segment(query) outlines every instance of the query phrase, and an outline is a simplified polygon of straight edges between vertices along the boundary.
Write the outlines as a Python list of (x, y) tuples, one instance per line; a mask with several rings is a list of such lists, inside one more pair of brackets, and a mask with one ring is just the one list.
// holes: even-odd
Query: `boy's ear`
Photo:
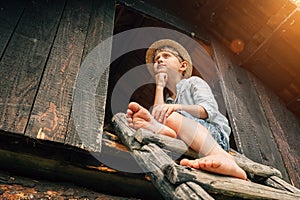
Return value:
[(179, 69), (182, 73), (183, 72), (187, 69), (188, 65), (188, 62), (187, 61), (183, 61), (182, 63), (181, 61), (181, 65)]

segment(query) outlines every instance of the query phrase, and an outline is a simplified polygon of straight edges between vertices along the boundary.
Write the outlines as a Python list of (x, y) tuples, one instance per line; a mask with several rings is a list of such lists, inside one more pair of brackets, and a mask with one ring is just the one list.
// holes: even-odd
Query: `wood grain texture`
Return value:
[(24, 134), (34, 100), (45, 65), (56, 31), (57, 26), (63, 9), (64, 3), (63, 1), (39, 1), (37, 2), (29, 2), (27, 5), (15, 31), (13, 34), (0, 62), (1, 85), (0, 94), (0, 103), (1, 129), (7, 131)]
[[(72, 112), (68, 127), (65, 143), (87, 149), (96, 152), (101, 152), (101, 141), (104, 123), (105, 113), (105, 108), (107, 96), (107, 90), (109, 74), (109, 66), (100, 66), (99, 64), (93, 67), (106, 68), (102, 74), (96, 74), (100, 69), (91, 70), (91, 73), (86, 76), (77, 76), (77, 80), (73, 94), (75, 99)], [(97, 1), (93, 1), (90, 21), (84, 48), (83, 59), (91, 59), (88, 56), (91, 51), (95, 51), (95, 48), (99, 46), (102, 41), (112, 36), (114, 24), (114, 15), (115, 5), (113, 1), (105, 0), (107, 1)], [(108, 42), (108, 47), (99, 55), (97, 54), (98, 63), (102, 60), (109, 60), (111, 55), (111, 49), (112, 43)], [(90, 113), (96, 114), (94, 116)]]
[(78, 0), (67, 2), (56, 36), (41, 82), (38, 93), (35, 100), (28, 126), (25, 134), (31, 137), (59, 142), (64, 142), (72, 104), (72, 96), (74, 83), (82, 59), (83, 49), (90, 17), (91, 6), (91, 2)]
[(280, 153), (271, 131), (259, 98), (251, 78), (251, 74), (247, 72), (243, 69), (236, 65), (232, 59), (230, 59), (230, 54), (226, 53), (221, 46), (214, 42), (214, 46), (216, 61), (222, 76), (223, 81), (222, 85), (224, 97), (226, 103), (232, 129), (239, 152), (240, 152), (256, 162), (272, 166), (280, 170), (285, 180), (288, 181), (288, 176)]
[(136, 131), (128, 127), (124, 113), (116, 113), (113, 118), (113, 123), (117, 131), (118, 136), (131, 152), (133, 157), (141, 168), (143, 169), (145, 173), (149, 175), (153, 184), (159, 191), (164, 198), (165, 199), (202, 199), (211, 200), (212, 198), (208, 193), (199, 186), (189, 182), (178, 185), (174, 185), (168, 181), (163, 171), (162, 168), (175, 162), (160, 148), (155, 144), (151, 143), (143, 146), (137, 145), (138, 143), (134, 138)]
[(212, 174), (205, 173), (201, 170), (197, 170), (177, 165), (170, 165), (165, 168), (166, 177), (167, 176), (171, 183), (176, 184), (189, 181), (192, 181), (201, 185), (204, 189), (210, 193), (222, 194), (223, 198), (228, 197), (226, 198), (233, 199), (239, 198), (246, 199), (271, 199), (284, 200), (296, 199), (300, 198), (300, 194), (297, 194), (282, 190), (277, 189), (248, 181), (243, 180), (229, 177), (220, 176)]
[(276, 95), (263, 85), (259, 80), (255, 78), (254, 80), (255, 86), (257, 90), (269, 123), (275, 140), (282, 156), (282, 158), (292, 184), (300, 189), (300, 177), (299, 173), (300, 169), (300, 151), (299, 153), (300, 145), (300, 136), (299, 132), (300, 128), (300, 122), (298, 118), (291, 112), (286, 110), (286, 108)]
[[(214, 174), (199, 170), (183, 166), (177, 165), (163, 148), (169, 146), (161, 143), (171, 143), (176, 146), (175, 141), (180, 145), (180, 140), (163, 136), (156, 134), (152, 134), (154, 137), (148, 137), (150, 133), (141, 134), (142, 128), (137, 134), (135, 130), (128, 127), (124, 113), (119, 113), (114, 115), (113, 122), (119, 137), (130, 150), (136, 161), (141, 167), (151, 178), (152, 182), (166, 199), (172, 199), (176, 198), (187, 199), (213, 199), (209, 194), (215, 195), (216, 194), (222, 197), (222, 199), (275, 199), (296, 199), (300, 197), (299, 190), (290, 185), (278, 178), (271, 176), (273, 172), (278, 173), (273, 171), (269, 177), (282, 184), (279, 189), (260, 184), (231, 177)], [(254, 171), (261, 166), (257, 165), (255, 168), (252, 161), (248, 160)], [(143, 142), (140, 146), (136, 144), (139, 140)], [(241, 157), (236, 157), (237, 159), (241, 159)], [(153, 138), (157, 136), (157, 140)], [(134, 139), (138, 137), (138, 141)], [(243, 162), (246, 164), (247, 160)], [(157, 145), (163, 146), (162, 148)]]
[(22, 15), (26, 3), (27, 2), (22, 0), (12, 1), (7, 0), (1, 2), (0, 5), (1, 12), (0, 13), (0, 61), (2, 56), (2, 55), (5, 50), (6, 47), (18, 22)]
[[(184, 156), (189, 157), (194, 159), (199, 158), (198, 153), (189, 148), (182, 140), (169, 137), (164, 135), (158, 134), (154, 134), (153, 132), (142, 129), (139, 129), (135, 135), (135, 139), (142, 144), (146, 144), (153, 143), (165, 150), (168, 150), (168, 155), (175, 159), (179, 158), (180, 156)], [(231, 149), (230, 153), (234, 158), (237, 164), (244, 170), (248, 173), (248, 175), (256, 177), (255, 179), (265, 179), (274, 176), (282, 177), (281, 173), (276, 169), (271, 166), (262, 165), (262, 164), (255, 162), (241, 154)]]

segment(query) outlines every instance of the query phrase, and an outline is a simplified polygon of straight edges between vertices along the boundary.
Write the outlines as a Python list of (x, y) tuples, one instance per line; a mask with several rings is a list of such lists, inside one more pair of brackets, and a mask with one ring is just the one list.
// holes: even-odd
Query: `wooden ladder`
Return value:
[(248, 177), (247, 181), (235, 178), (215, 174), (178, 165), (175, 159), (184, 157), (193, 158), (197, 158), (198, 154), (192, 150), (181, 140), (172, 138), (162, 135), (153, 133), (143, 129), (136, 131), (128, 127), (124, 113), (118, 113), (112, 119), (116, 132), (121, 140), (127, 147), (136, 161), (146, 174), (150, 176), (152, 182), (165, 199), (220, 199), (276, 199), (281, 200), (300, 199), (300, 190), (281, 179), (281, 173), (277, 169), (253, 161), (233, 150), (230, 151), (239, 166), (246, 171)]

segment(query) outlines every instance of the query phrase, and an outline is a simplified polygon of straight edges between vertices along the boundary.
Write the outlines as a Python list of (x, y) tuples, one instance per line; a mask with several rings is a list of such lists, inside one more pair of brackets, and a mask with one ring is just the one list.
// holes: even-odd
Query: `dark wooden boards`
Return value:
[[(60, 1), (31, 1), (27, 4), (25, 9), (11, 38), (7, 44), (0, 63), (1, 84), (1, 89), (0, 93), (1, 97), (1, 105), (0, 109), (1, 123), (1, 129), (7, 131), (24, 134), (35, 96), (37, 92), (39, 84), (55, 35), (59, 20), (63, 11), (64, 1)], [(16, 7), (16, 13), (18, 17), (18, 7)]]
[[(106, 96), (109, 72), (109, 64), (99, 79), (89, 77), (85, 80), (81, 80), (87, 89), (93, 84), (95, 91), (85, 90), (76, 85), (76, 79), (79, 75), (81, 64), (94, 48), (113, 34), (115, 3), (111, 1), (98, 1), (94, 0), (86, 1), (80, 0), (67, 2), (52, 0), (53, 1), (21, 2), (14, 7), (14, 3), (8, 2), (0, 5), (1, 9), (0, 15), (2, 26), (6, 31), (1, 33), (1, 39), (0, 44), (1, 52), (0, 71), (3, 75), (1, 81), (0, 115), (1, 119), (1, 130), (23, 134), (30, 137), (64, 143), (83, 148), (91, 146), (90, 150), (101, 151), (101, 135), (105, 114)], [(79, 137), (72, 113), (74, 107), (82, 112), (79, 120), (91, 129), (87, 131), (82, 131)], [(105, 52), (99, 60), (110, 60), (111, 46), (111, 41), (106, 44)], [(81, 93), (83, 101), (73, 105), (76, 86), (79, 102)], [(91, 110), (95, 112), (97, 117), (97, 124), (93, 123), (95, 116), (89, 114)], [(96, 104), (89, 108), (87, 103), (87, 98)], [(82, 145), (82, 140), (91, 145)]]
[(0, 4), (0, 10), (1, 8), (0, 17), (0, 60), (1, 60), (3, 52), (4, 52), (7, 45), (18, 22), (22, 15), (26, 3), (27, 2), (23, 0), (20, 0), (16, 1), (2, 1)]
[(25, 135), (32, 137), (36, 137), (39, 139), (45, 139), (60, 142), (64, 142), (70, 113), (72, 104), (72, 90), (74, 83), (81, 61), (84, 44), (90, 16), (91, 2), (75, 1), (68, 1), (64, 10), (50, 55), (49, 56), (45, 69), (33, 107), (27, 129)]
[(196, 24), (189, 23), (188, 21), (184, 21), (179, 17), (177, 17), (173, 12), (172, 14), (164, 9), (163, 7), (155, 6), (154, 6), (150, 4), (156, 3), (156, 5), (163, 4), (163, 2), (148, 2), (137, 0), (139, 1), (127, 0), (120, 0), (119, 2), (135, 10), (165, 22), (180, 29), (189, 35), (192, 34), (192, 33), (205, 42), (209, 42), (209, 37), (207, 33), (201, 26), (197, 26)]
[[(108, 194), (112, 194), (130, 198), (151, 199), (161, 199), (159, 193), (149, 180), (146, 179), (144, 174), (130, 173), (116, 170), (94, 158), (89, 152), (63, 144), (49, 141), (43, 141), (32, 138), (27, 138), (22, 135), (7, 133), (1, 131), (0, 150), (0, 170), (11, 172), (27, 177), (31, 177), (36, 180), (41, 179), (45, 179), (50, 180), (58, 184), (60, 182), (67, 182), (96, 191)], [(133, 159), (127, 159), (130, 155), (126, 148), (118, 143), (111, 142), (109, 146), (104, 140), (102, 153), (107, 155), (112, 159), (118, 159), (118, 161), (127, 164), (135, 163)], [(3, 178), (0, 174), (0, 184), (3, 183)], [(0, 190), (0, 199), (2, 199), (1, 192)], [(126, 157), (122, 155), (127, 155)]]
[(276, 95), (265, 86), (256, 77), (253, 81), (264, 109), (267, 118), (275, 140), (283, 160), (290, 179), (292, 184), (298, 188), (300, 188), (300, 177), (299, 173), (300, 169), (300, 154), (299, 150), (300, 132), (300, 122), (298, 118), (294, 114), (289, 111), (287, 111), (285, 106)]
[(272, 166), (280, 170), (285, 180), (289, 180), (283, 161), (269, 125), (269, 123), (266, 117), (254, 85), (251, 78), (251, 74), (238, 66), (226, 51), (214, 41), (213, 43), (216, 62), (221, 74), (222, 80), (221, 82), (226, 105), (229, 116), (232, 129), (234, 135), (238, 150), (254, 161), (264, 164)]
[[(109, 65), (105, 66), (101, 66), (102, 60), (109, 62), (111, 54), (112, 42), (109, 37), (113, 35), (115, 3), (109, 0), (101, 1), (97, 1), (93, 1), (91, 15), (83, 52), (83, 62), (87, 59), (95, 59), (96, 61), (95, 65), (90, 68), (90, 73), (82, 74), (77, 75), (77, 81), (74, 87), (73, 100), (73, 107), (71, 116), (68, 127), (65, 143), (70, 145), (88, 149), (94, 152), (101, 152), (101, 141), (105, 115), (105, 106), (106, 102), (109, 72)], [(98, 47), (101, 46), (105, 40), (106, 48), (100, 52)], [(90, 53), (97, 51), (99, 54), (96, 54), (96, 58), (91, 57)], [(84, 73), (87, 71), (78, 71), (78, 73)], [(98, 69), (104, 69), (102, 71)]]

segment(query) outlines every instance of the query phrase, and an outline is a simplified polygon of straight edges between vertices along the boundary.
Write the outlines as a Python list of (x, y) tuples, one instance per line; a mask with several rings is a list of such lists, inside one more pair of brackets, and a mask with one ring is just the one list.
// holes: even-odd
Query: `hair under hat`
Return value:
[(187, 78), (191, 77), (193, 68), (192, 65), (191, 57), (190, 56), (186, 49), (180, 44), (179, 43), (169, 39), (163, 39), (155, 42), (149, 47), (146, 53), (146, 58), (145, 58), (148, 70), (149, 70), (150, 74), (154, 77), (154, 68), (153, 70), (154, 57), (157, 49), (161, 48), (162, 47), (170, 47), (174, 49), (179, 55), (183, 60), (187, 61), (188, 65), (186, 70), (184, 74), (184, 77)]

